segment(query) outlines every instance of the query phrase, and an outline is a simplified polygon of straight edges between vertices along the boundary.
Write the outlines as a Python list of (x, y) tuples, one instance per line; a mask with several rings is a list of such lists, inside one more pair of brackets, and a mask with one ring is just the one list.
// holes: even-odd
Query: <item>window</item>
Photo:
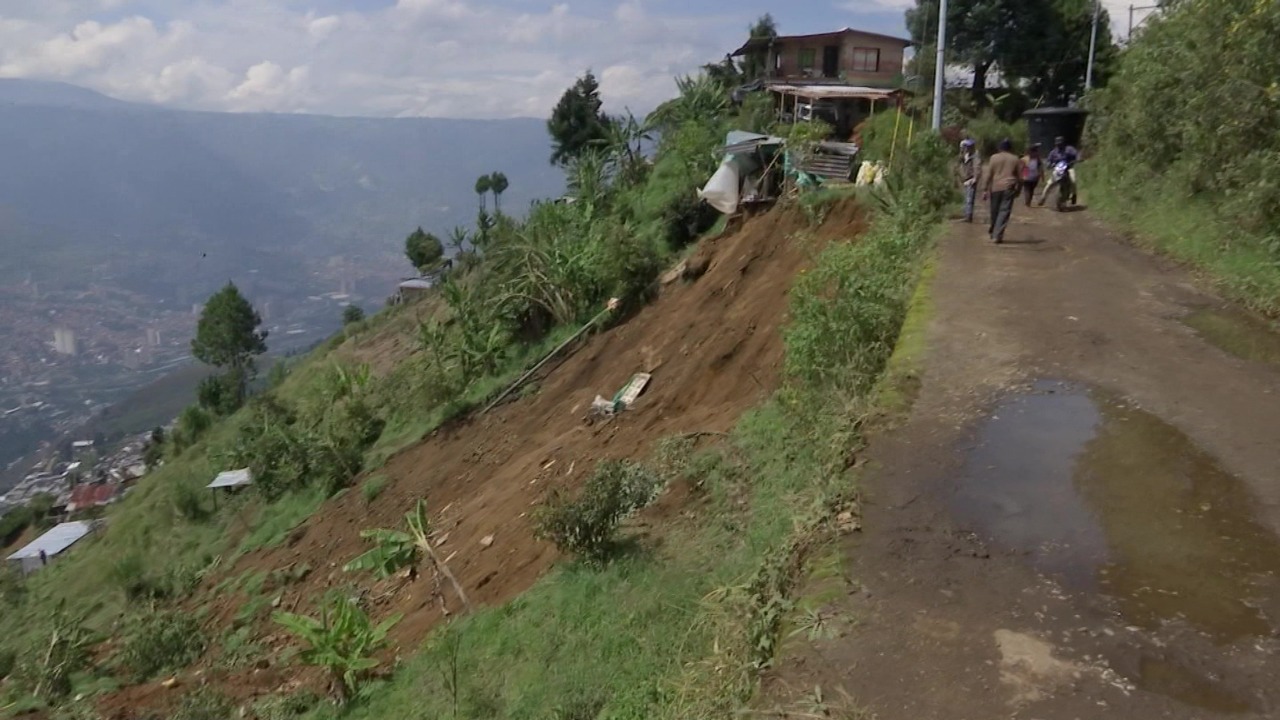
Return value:
[(875, 48), (853, 48), (853, 72), (868, 72), (872, 73), (879, 72), (880, 68), (880, 50)]
[(815, 69), (816, 61), (816, 50), (812, 48), (799, 49), (798, 56), (798, 66), (802, 71)]

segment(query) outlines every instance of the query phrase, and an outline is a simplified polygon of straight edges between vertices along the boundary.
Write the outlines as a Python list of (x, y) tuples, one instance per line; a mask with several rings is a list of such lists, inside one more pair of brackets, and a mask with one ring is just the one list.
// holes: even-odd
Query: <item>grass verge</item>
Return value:
[(1220, 218), (1215, 208), (1176, 189), (1172, 181), (1157, 179), (1136, 183), (1099, 161), (1092, 161), (1081, 169), (1091, 177), (1092, 192), (1086, 188), (1086, 203), (1123, 231), (1140, 246), (1160, 252), (1189, 265), (1208, 277), (1217, 289), (1231, 299), (1270, 317), (1280, 317), (1280, 265), (1261, 239), (1252, 237)]

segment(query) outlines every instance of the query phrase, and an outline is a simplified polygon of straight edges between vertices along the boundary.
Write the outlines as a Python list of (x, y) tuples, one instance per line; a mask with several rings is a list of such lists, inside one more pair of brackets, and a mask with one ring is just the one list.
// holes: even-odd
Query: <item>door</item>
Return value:
[(840, 46), (825, 46), (823, 53), (823, 76), (827, 78), (835, 78), (839, 76), (839, 64)]

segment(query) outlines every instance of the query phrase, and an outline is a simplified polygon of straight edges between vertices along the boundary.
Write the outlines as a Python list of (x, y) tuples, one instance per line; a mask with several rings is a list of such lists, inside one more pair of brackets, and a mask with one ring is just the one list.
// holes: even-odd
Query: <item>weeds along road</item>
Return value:
[(763, 705), (789, 709), (861, 710), (881, 720), (1028, 718), (1273, 718), (1280, 712), (1280, 336), (1196, 286), (1187, 270), (1126, 245), (1087, 212), (1061, 213), (1018, 206), (1004, 246), (989, 243), (982, 224), (951, 224), (940, 243), (923, 332), (919, 394), (909, 416), (873, 437), (866, 480), (865, 531), (843, 546), (827, 566), (840, 568), (806, 588), (806, 631), (792, 634), (766, 684)]

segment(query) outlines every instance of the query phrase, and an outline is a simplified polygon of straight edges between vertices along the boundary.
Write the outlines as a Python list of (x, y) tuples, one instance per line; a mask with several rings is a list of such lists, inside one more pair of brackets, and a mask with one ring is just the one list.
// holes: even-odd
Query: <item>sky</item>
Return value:
[[(820, 32), (848, 26), (905, 37), (904, 12), (915, 0), (455, 0), (0, 0), (0, 77), (66, 81), (125, 100), (212, 111), (310, 113), (356, 116), (490, 118), (547, 116), (564, 89), (588, 68), (597, 73), (608, 112), (647, 112), (674, 93), (674, 77), (721, 58), (740, 44), (754, 18), (771, 11), (784, 34)], [(1119, 27), (1127, 24), (1127, 1), (1107, 0)]]

